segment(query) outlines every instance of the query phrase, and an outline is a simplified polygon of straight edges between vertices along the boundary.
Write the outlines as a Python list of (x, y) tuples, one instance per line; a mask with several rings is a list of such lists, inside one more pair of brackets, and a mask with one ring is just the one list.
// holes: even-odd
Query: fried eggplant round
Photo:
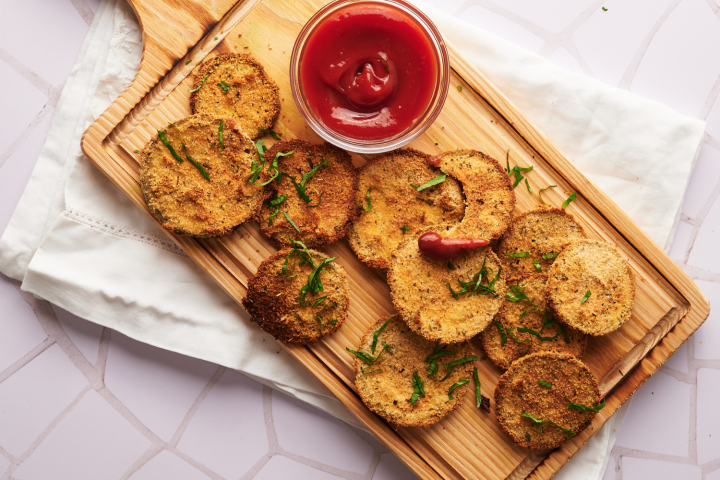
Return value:
[[(473, 360), (449, 368), (444, 365), (474, 355), (472, 347), (469, 342), (441, 345), (431, 342), (412, 332), (399, 317), (393, 317), (374, 340), (374, 336), (388, 320), (382, 319), (371, 326), (358, 347), (358, 353), (366, 353), (375, 360), (371, 365), (356, 356), (355, 361), (356, 385), (361, 398), (368, 408), (395, 426), (411, 427), (432, 425), (457, 408), (461, 403), (464, 396), (472, 387)], [(436, 372), (431, 376), (428, 372), (433, 364), (428, 358), (436, 352), (436, 347), (447, 353), (438, 357), (435, 364)], [(464, 380), (471, 380), (460, 385), (454, 386)], [(375, 340), (374, 353), (372, 347)]]
[(205, 113), (223, 117), (235, 118), (241, 128), (250, 138), (254, 139), (261, 135), (260, 128), (270, 129), (278, 118), (280, 111), (280, 102), (278, 86), (266, 73), (263, 66), (248, 54), (222, 54), (202, 63), (195, 72), (195, 80), (190, 99), (190, 103), (193, 113)]
[(550, 269), (548, 283), (548, 297), (552, 310), (560, 321), (587, 334), (596, 336), (606, 334), (616, 330), (631, 317), (635, 292), (634, 276), (628, 262), (609, 243), (595, 240), (579, 240), (568, 245), (559, 255)]
[[(141, 156), (140, 179), (144, 196), (150, 210), (164, 228), (176, 234), (200, 237), (212, 237), (226, 234), (256, 215), (269, 192), (259, 185), (250, 184), (243, 180), (251, 171), (252, 163), (259, 158), (255, 147), (232, 118), (225, 118), (199, 114), (184, 118), (164, 128), (143, 150)], [(219, 129), (223, 126), (223, 142), (219, 138)]]
[(581, 332), (556, 321), (548, 309), (546, 294), (547, 274), (527, 273), (509, 279), (506, 300), (491, 325), (482, 332), (480, 337), (484, 348), (490, 359), (495, 365), (504, 370), (519, 358), (537, 352), (546, 351), (571, 354), (580, 359), (586, 348), (587, 336)]
[[(349, 282), (344, 268), (335, 261), (325, 262), (329, 257), (319, 251), (311, 250), (286, 248), (275, 253), (261, 264), (256, 274), (248, 282), (247, 296), (241, 302), (253, 320), (264, 330), (279, 340), (290, 343), (306, 344), (313, 342), (336, 331), (346, 319), (349, 305)], [(318, 280), (321, 285), (321, 289), (312, 288)]]
[[(307, 247), (316, 247), (330, 244), (344, 237), (351, 224), (361, 211), (355, 201), (358, 182), (357, 172), (348, 153), (329, 144), (315, 145), (299, 140), (275, 143), (265, 154), (266, 165), (273, 162), (277, 154), (295, 153), (278, 157), (276, 169), (269, 168), (273, 173), (280, 172), (267, 186), (273, 190), (272, 195), (256, 215), (262, 232), (280, 245), (288, 246), (295, 240), (302, 241)], [(267, 183), (271, 178), (266, 168), (260, 178)]]
[(539, 352), (524, 357), (514, 362), (501, 377), (495, 391), (496, 415), (502, 429), (518, 446), (535, 449), (549, 449), (556, 448), (585, 429), (595, 416), (595, 412), (571, 408), (571, 404), (581, 405), (590, 409), (598, 408), (600, 401), (600, 395), (597, 382), (587, 366), (569, 354)]
[[(562, 209), (547, 207), (540, 207), (515, 216), (508, 230), (500, 241), (496, 249), (498, 255), (509, 274), (537, 271), (537, 265), (544, 273), (552, 265), (560, 251), (572, 241), (586, 238), (583, 228), (577, 223), (573, 217)], [(528, 253), (527, 257), (513, 257), (508, 255), (522, 255)]]
[(412, 149), (400, 149), (375, 157), (360, 170), (356, 202), (363, 205), (364, 211), (351, 227), (348, 234), (349, 244), (361, 260), (371, 267), (387, 269), (393, 252), (401, 242), (428, 226), (442, 224), (454, 224), (462, 220), (466, 208), (461, 187), (457, 180), (449, 176), (442, 182), (425, 188), (426, 183), (443, 176), (442, 171), (426, 162), (431, 156)]

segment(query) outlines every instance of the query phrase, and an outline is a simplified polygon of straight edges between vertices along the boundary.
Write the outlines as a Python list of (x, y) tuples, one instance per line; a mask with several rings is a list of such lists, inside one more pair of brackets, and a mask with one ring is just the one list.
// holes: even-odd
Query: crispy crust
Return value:
[[(546, 352), (538, 352), (515, 361), (501, 377), (495, 391), (496, 415), (501, 428), (518, 446), (536, 449), (551, 449), (560, 446), (568, 439), (567, 434), (553, 425), (548, 424), (542, 429), (534, 429), (532, 420), (519, 416), (526, 412), (539, 420), (550, 420), (566, 428), (579, 433), (589, 425), (596, 413), (567, 409), (570, 402), (582, 404), (589, 407), (597, 405), (601, 401), (597, 382), (589, 369), (572, 355)], [(553, 384), (551, 389), (538, 384), (539, 379)]]
[[(454, 410), (460, 405), (465, 394), (474, 386), (472, 382), (472, 373), (474, 362), (468, 362), (455, 367), (450, 376), (443, 383), (427, 375), (430, 364), (423, 361), (434, 352), (435, 343), (424, 339), (409, 330), (402, 320), (396, 316), (387, 326), (379, 336), (374, 356), (378, 355), (383, 341), (391, 346), (391, 350), (384, 352), (380, 359), (370, 367), (355, 357), (356, 386), (363, 401), (369, 409), (397, 427), (424, 427), (432, 425)], [(475, 354), (469, 342), (442, 346), (445, 350), (458, 352), (454, 355), (442, 356), (438, 364), (443, 365), (455, 360)], [(388, 319), (380, 319), (370, 328), (361, 341), (357, 349), (370, 353), (374, 333)], [(425, 397), (420, 397), (414, 406), (407, 401), (413, 394), (412, 380), (415, 371), (424, 383)], [(448, 394), (449, 387), (464, 379), (471, 379), (471, 382), (454, 389), (453, 399), (449, 401)], [(363, 367), (370, 371), (380, 368), (382, 372), (362, 374)], [(440, 367), (437, 374), (444, 376), (448, 371)]]
[[(208, 75), (201, 89), (191, 93), (190, 104), (193, 113), (205, 113), (235, 118), (244, 132), (253, 140), (261, 135), (258, 128), (271, 128), (279, 116), (280, 110), (279, 90), (275, 82), (267, 76), (263, 66), (248, 54), (222, 54), (202, 63), (195, 72), (194, 90), (199, 88), (203, 78)], [(229, 90), (226, 94), (217, 84), (224, 80), (229, 86)]]
[[(514, 217), (509, 229), (502, 238), (497, 246), (496, 251), (508, 273), (535, 272), (535, 268), (532, 262), (536, 260), (540, 263), (542, 271), (546, 271), (556, 259), (542, 259), (542, 254), (558, 253), (572, 241), (586, 238), (583, 228), (576, 222), (574, 218), (563, 209), (548, 207), (539, 207)], [(523, 258), (508, 257), (504, 255), (519, 252), (528, 252), (531, 256)]]
[(475, 150), (457, 150), (450, 152), (446, 152), (434, 158), (443, 172), (455, 178), (462, 183), (466, 204), (465, 217), (452, 232), (452, 236), (482, 238), (490, 241), (500, 238), (508, 228), (515, 205), (515, 197), (509, 177), (496, 159)]
[[(465, 210), (465, 204), (460, 184), (453, 178), (448, 176), (445, 182), (418, 192), (410, 184), (421, 185), (438, 176), (442, 172), (426, 162), (430, 156), (416, 150), (407, 148), (389, 152), (372, 159), (360, 171), (356, 203), (367, 206), (366, 195), (369, 187), (374, 187), (371, 191), (372, 209), (360, 215), (348, 232), (348, 240), (351, 247), (362, 261), (373, 268), (388, 269), (393, 252), (401, 242), (425, 227), (440, 224), (454, 224), (462, 220)], [(416, 197), (431, 201), (431, 206)], [(403, 225), (410, 230), (402, 230)]]
[[(336, 262), (331, 262), (324, 267), (320, 274), (324, 290), (316, 294), (308, 294), (305, 301), (311, 304), (304, 307), (298, 305), (300, 290), (307, 282), (308, 276), (313, 270), (308, 264), (300, 266), (298, 258), (294, 255), (289, 261), (287, 269), (298, 275), (291, 278), (284, 276), (281, 269), (287, 255), (292, 250), (287, 248), (277, 252), (262, 263), (255, 276), (248, 281), (247, 296), (242, 299), (242, 304), (256, 323), (264, 330), (283, 342), (304, 344), (313, 342), (333, 333), (342, 325), (346, 318), (349, 304), (349, 282), (344, 269)], [(328, 257), (323, 253), (313, 250), (309, 250), (316, 265)], [(326, 300), (316, 307), (311, 305), (322, 296), (327, 296)], [(314, 316), (319, 314), (321, 318), (320, 325)], [(324, 305), (330, 305), (322, 311)], [(330, 323), (336, 319), (336, 324)]]
[[(585, 350), (587, 342), (587, 336), (581, 332), (570, 327), (564, 326), (569, 342), (565, 342), (558, 323), (543, 330), (543, 319), (544, 315), (536, 310), (522, 314), (532, 308), (528, 301), (516, 302), (506, 301), (494, 319), (500, 323), (507, 332), (508, 328), (515, 329), (519, 327), (529, 328), (540, 333), (545, 337), (552, 337), (559, 333), (558, 337), (552, 341), (541, 341), (529, 333), (513, 331), (513, 333), (522, 343), (515, 341), (510, 334), (506, 334), (507, 341), (503, 347), (500, 330), (492, 324), (482, 332), (480, 336), (483, 346), (491, 361), (501, 369), (506, 370), (512, 362), (524, 356), (541, 351), (573, 354), (576, 358), (581, 358)], [(507, 281), (508, 286), (518, 284), (538, 309), (545, 311), (547, 307), (546, 291), (547, 275), (535, 273), (527, 273), (516, 276)]]
[[(480, 271), (485, 260), (493, 279), (501, 265), (496, 255), (489, 246), (465, 252), (452, 262), (456, 269), (451, 271), (445, 262), (434, 261), (420, 253), (416, 237), (402, 243), (393, 254), (388, 274), (388, 281), (394, 306), (413, 331), (429, 340), (451, 343), (467, 340), (484, 330), (503, 304), (506, 285), (506, 276), (502, 271), (495, 284), (495, 289), (498, 295), (463, 295), (457, 301), (442, 280), (449, 282), (455, 291), (460, 289), (458, 279), (468, 282)], [(445, 233), (452, 226), (440, 226), (424, 229)]]
[[(355, 203), (358, 181), (357, 172), (348, 153), (329, 144), (315, 145), (299, 140), (275, 143), (266, 153), (266, 164), (272, 160), (279, 151), (284, 153), (295, 150), (294, 154), (280, 158), (278, 162), (279, 170), (296, 178), (296, 182), (300, 182), (303, 175), (308, 172), (323, 159), (331, 164), (320, 168), (306, 184), (306, 191), (311, 199), (310, 206), (318, 203), (319, 195), (323, 193), (319, 207), (309, 207), (299, 196), (290, 179), (284, 177), (279, 185), (274, 180), (269, 186), (277, 197), (284, 195), (289, 198), (280, 205), (280, 210), (273, 220), (272, 226), (268, 226), (272, 209), (266, 202), (258, 212), (257, 219), (264, 234), (281, 246), (291, 246), (291, 240), (299, 240), (309, 247), (316, 247), (330, 244), (344, 237), (349, 227), (359, 214), (361, 208)], [(284, 212), (294, 221), (301, 233), (298, 233), (285, 217)], [(261, 177), (265, 181), (270, 179), (265, 168)]]
[[(162, 130), (170, 144), (182, 158), (189, 154), (193, 160), (202, 165), (210, 177), (211, 181), (206, 180), (197, 168), (188, 161), (178, 162), (157, 136), (150, 141), (141, 154), (140, 178), (143, 192), (148, 207), (164, 228), (178, 235), (188, 235), (198, 237), (212, 237), (229, 233), (254, 216), (270, 193), (258, 185), (252, 185), (242, 180), (251, 172), (252, 162), (258, 160), (258, 154), (252, 142), (245, 136), (234, 119), (198, 114), (180, 120)], [(225, 122), (224, 131), (223, 151), (220, 146), (218, 132), (221, 120)], [(187, 147), (187, 152), (181, 146), (184, 142)]]
[[(553, 312), (562, 322), (590, 335), (603, 335), (616, 330), (631, 317), (635, 292), (634, 276), (629, 264), (610, 243), (593, 240), (579, 240), (566, 247), (557, 258), (550, 270), (548, 284), (548, 295)], [(589, 289), (592, 295), (582, 304), (582, 299)]]

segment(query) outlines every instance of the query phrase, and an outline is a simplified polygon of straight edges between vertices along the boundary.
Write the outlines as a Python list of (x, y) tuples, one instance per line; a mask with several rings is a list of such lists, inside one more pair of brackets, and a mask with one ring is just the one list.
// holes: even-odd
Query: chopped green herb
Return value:
[(420, 378), (417, 372), (414, 372), (413, 376), (412, 385), (414, 390), (412, 396), (407, 401), (415, 406), (419, 396), (425, 397), (424, 390), (424, 382)]
[(295, 223), (286, 212), (283, 212), (284, 215), (289, 222), (298, 233), (302, 233), (301, 232)]
[(218, 40), (218, 37), (214, 37), (214, 40)]
[(200, 85), (196, 88), (188, 91), (190, 92), (188, 93), (193, 93), (199, 90), (204, 85), (206, 78), (207, 80), (208, 75), (205, 75), (201, 81)]
[(533, 259), (533, 261), (532, 262), (535, 268), (536, 272), (541, 272), (541, 266), (537, 259)]
[(366, 212), (372, 209), (372, 205), (370, 195), (370, 191), (376, 186), (370, 186), (367, 191), (366, 194), (366, 200), (368, 204), (368, 206), (366, 209), (360, 202), (360, 206), (364, 212)]
[(558, 257), (559, 253), (547, 253), (542, 255), (542, 259), (546, 260), (556, 258)]
[(596, 412), (600, 410), (605, 407), (606, 401), (604, 397), (600, 404), (594, 407), (588, 407), (581, 404), (570, 402), (568, 409), (573, 409), (582, 411), (587, 412)]
[(268, 222), (268, 227), (272, 226), (273, 219), (276, 217), (279, 212), (280, 208), (280, 204), (288, 200), (287, 196), (283, 194), (279, 197), (274, 197), (270, 198), (268, 202), (270, 207), (273, 209), (269, 217)]
[(443, 279), (443, 283), (448, 286), (452, 296), (457, 300), (459, 300), (459, 297), (458, 292), (456, 292), (448, 282)]
[(580, 303), (582, 304), (586, 302), (590, 297), (591, 296), (591, 292), (589, 289), (583, 297)]
[(185, 65), (187, 65), (191, 63), (191, 59), (188, 59), (185, 63)]
[(346, 347), (346, 350), (361, 359), (365, 363), (371, 367), (375, 362), (379, 360), (382, 354), (386, 350), (390, 350), (390, 346), (384, 343), (383, 349), (377, 357), (374, 357), (366, 352), (361, 351), (355, 351), (350, 349)]
[[(296, 181), (294, 177), (288, 175), (292, 182), (298, 194), (302, 200), (306, 203), (310, 203), (310, 198), (306, 191), (306, 184), (317, 172), (320, 168), (324, 166), (329, 165), (329, 163), (323, 159), (321, 159), (320, 163), (303, 175), (299, 184)], [(294, 150), (283, 155), (288, 155), (295, 152)]]
[(476, 408), (480, 408), (482, 404), (481, 387), (481, 383), (478, 376), (477, 368), (473, 366), (473, 379), (475, 384), (476, 402)]
[[(205, 170), (202, 165), (195, 161), (188, 155), (186, 153), (186, 157), (188, 161), (198, 169), (201, 174), (206, 180), (210, 181), (210, 179), (209, 175)], [(185, 148), (186, 149), (184, 144), (183, 143), (183, 148)]]
[(403, 236), (406, 232), (406, 231), (411, 230), (409, 227), (403, 225), (401, 228)]
[(334, 326), (337, 324), (337, 320), (333, 319), (335, 320), (331, 320), (330, 323), (333, 327)]
[(530, 256), (529, 252), (516, 252), (518, 253), (506, 254), (505, 255), (506, 257), (521, 258), (525, 258)]
[(434, 377), (437, 372), (439, 367), (437, 362), (440, 357), (450, 355), (455, 355), (456, 352), (441, 350), (440, 343), (438, 342), (435, 347), (433, 353), (424, 360), (425, 363), (431, 363), (427, 373), (430, 378)]
[(518, 343), (524, 343), (531, 342), (533, 341), (529, 339), (523, 340), (518, 339), (513, 332), (514, 327), (510, 327), (506, 329), (506, 332)]
[(602, 7), (603, 12), (604, 11), (608, 11), (608, 10), (606, 7)]
[[(284, 173), (279, 170), (278, 166), (278, 162), (281, 157), (287, 156), (292, 154), (296, 151), (292, 149), (292, 151), (284, 153), (285, 152), (279, 152), (277, 153), (268, 167), (267, 173), (271, 175), (268, 181), (261, 183), (261, 186), (265, 186), (271, 183), (273, 180), (277, 179), (279, 183)], [(294, 177), (289, 177), (292, 179), (294, 184)], [(304, 184), (303, 186), (303, 194), (304, 192)], [(273, 171), (274, 169), (274, 173), (270, 173)], [(265, 149), (265, 147), (262, 148)], [(308, 199), (309, 202), (309, 196)]]
[(441, 174), (427, 182), (419, 186), (413, 184), (409, 184), (419, 192), (423, 190), (442, 183), (446, 180), (447, 176), (446, 174)]
[(256, 144), (256, 148), (259, 154), (260, 162), (253, 161), (251, 166), (252, 170), (248, 178), (248, 183), (255, 183), (264, 167), (265, 161), (265, 154), (268, 148), (263, 145), (263, 140), (259, 140)]
[(568, 344), (570, 343), (568, 336), (564, 327), (561, 323), (558, 323), (559, 329), (563, 336), (564, 342)]
[[(306, 264), (308, 264), (315, 268), (315, 265), (312, 259), (311, 255), (306, 246), (302, 242), (298, 241), (293, 241), (293, 247), (286, 257), (282, 267), (282, 274), (291, 278), (297, 276), (297, 274), (293, 275), (288, 275), (287, 270), (287, 265), (291, 256), (294, 254), (300, 257), (300, 261), (299, 266)], [(292, 272), (295, 267), (293, 267)]]
[(227, 93), (229, 90), (229, 84), (223, 80), (216, 84), (220, 87), (222, 88), (224, 93)]
[(457, 86), (458, 91), (462, 92), (463, 87), (460, 85)]
[(325, 258), (309, 275), (307, 282), (300, 290), (300, 296), (297, 303), (301, 306), (308, 306), (304, 299), (308, 293), (316, 294), (324, 290), (320, 276), (320, 273), (325, 266), (337, 258), (337, 257)]
[(544, 387), (548, 388), (552, 388), (552, 384), (548, 382), (546, 382), (542, 380), (538, 380), (538, 384)]
[(545, 201), (542, 196), (542, 192), (551, 188), (557, 188), (557, 185), (550, 185), (540, 190), (539, 191), (539, 197), (541, 201), (544, 205), (551, 205), (546, 202)]
[(526, 185), (530, 193), (533, 193), (527, 180), (522, 174), (522, 172), (527, 172), (532, 170), (535, 166), (525, 167), (520, 167), (516, 165), (511, 169), (509, 165), (509, 149), (506, 154), (506, 162), (507, 166), (506, 171), (509, 177), (515, 176), (515, 180), (512, 186), (514, 190), (517, 186), (522, 180), (526, 180)]
[(135, 153), (140, 153), (140, 150), (139, 149), (135, 149), (134, 152)]
[(319, 196), (318, 201), (315, 205), (306, 205), (307, 208), (315, 208), (321, 205), (322, 198), (324, 194), (324, 191), (322, 191)]
[(498, 329), (501, 336), (501, 346), (505, 345), (507, 341), (507, 338), (506, 333), (502, 325), (498, 320), (494, 319), (493, 320)]
[(476, 361), (479, 359), (474, 355), (472, 356), (468, 356), (451, 362), (447, 364), (441, 365), (448, 370), (447, 374), (443, 378), (438, 381), (442, 382), (445, 381), (451, 374), (455, 366), (463, 364), (469, 362)]
[(533, 423), (533, 427), (537, 429), (543, 429), (549, 424), (553, 425), (569, 435), (568, 438), (571, 438), (576, 435), (575, 431), (565, 428), (552, 421), (548, 420), (539, 420), (535, 418), (531, 415), (526, 413), (522, 413), (521, 417), (529, 418)]
[(450, 270), (455, 270), (456, 268), (451, 262), (447, 262), (447, 265)]
[(576, 198), (576, 192), (573, 192), (568, 198), (562, 205), (562, 209), (566, 209), (569, 204)]
[[(455, 291), (447, 281), (443, 280), (450, 290), (451, 293), (455, 299), (459, 299), (459, 295), (462, 295), (466, 293), (470, 296), (474, 294), (485, 295), (491, 295), (498, 296), (494, 286), (500, 275), (503, 268), (499, 268), (496, 276), (490, 281), (490, 276), (493, 270), (485, 266), (486, 257), (480, 270), (480, 271), (473, 276), (470, 282), (465, 282), (459, 279), (457, 281), (462, 287), (459, 291)], [(482, 284), (483, 280), (485, 280), (487, 284)]]
[(262, 128), (258, 128), (259, 132), (262, 133), (269, 135), (276, 140), (281, 140), (278, 133), (277, 133), (271, 129)]
[[(327, 299), (327, 296), (323, 296), (323, 297), (318, 298), (312, 306), (314, 308), (316, 307), (325, 300)], [(374, 354), (374, 349), (373, 352)]]
[(373, 334), (373, 340), (371, 346), (371, 353), (373, 353), (374, 354), (376, 347), (378, 339), (379, 334), (383, 331), (390, 322), (392, 320), (395, 318), (395, 315), (387, 319), (385, 323)]
[(219, 141), (221, 146), (221, 150), (224, 150), (225, 148), (223, 140), (223, 137), (224, 121), (221, 121), (220, 124), (218, 134), (219, 132)]
[(428, 200), (424, 199), (420, 197), (417, 197), (415, 198), (431, 206), (434, 204)]
[(448, 394), (449, 400), (453, 400), (452, 394), (457, 388), (470, 382), (470, 380), (469, 379), (466, 379), (459, 381), (452, 385), (449, 389)]
[(166, 135), (161, 131), (158, 130), (158, 135), (162, 142), (168, 149), (173, 157), (179, 162), (182, 163), (184, 160), (180, 157), (172, 146), (167, 139)]
[(529, 192), (530, 193), (532, 194), (533, 192), (529, 184), (529, 182), (527, 178), (525, 178), (525, 183), (527, 188)]
[(529, 328), (520, 327), (516, 329), (518, 332), (527, 333), (528, 333), (535, 336), (541, 341), (552, 341), (556, 339), (560, 334), (559, 330), (553, 337), (545, 337), (543, 336), (538, 332), (534, 330)]

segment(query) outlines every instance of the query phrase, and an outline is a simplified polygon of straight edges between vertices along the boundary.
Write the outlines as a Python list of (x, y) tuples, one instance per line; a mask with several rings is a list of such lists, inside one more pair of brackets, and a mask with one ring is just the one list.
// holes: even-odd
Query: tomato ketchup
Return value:
[(432, 98), (438, 75), (438, 61), (431, 40), (411, 16), (392, 6), (367, 3), (357, 3), (339, 10), (319, 24), (309, 37), (300, 59), (300, 78), (301, 88), (308, 105), (318, 119), (328, 128), (341, 135), (360, 140), (380, 140), (395, 136), (414, 126), (420, 119)]

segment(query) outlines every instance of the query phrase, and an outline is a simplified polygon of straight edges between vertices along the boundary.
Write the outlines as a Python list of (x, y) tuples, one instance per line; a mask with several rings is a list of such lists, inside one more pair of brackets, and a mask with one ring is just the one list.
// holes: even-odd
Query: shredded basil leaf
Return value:
[(193, 93), (199, 90), (204, 85), (206, 78), (207, 80), (208, 75), (205, 75), (202, 80), (200, 84), (197, 88), (190, 90), (189, 89), (189, 93)]
[(417, 372), (414, 372), (413, 376), (412, 385), (414, 390), (412, 396), (407, 401), (415, 406), (417, 401), (420, 396), (425, 397), (424, 388), (424, 382), (420, 378)]
[(516, 252), (518, 253), (508, 254), (503, 255), (507, 257), (520, 258), (525, 258), (530, 256), (529, 252)]
[(470, 380), (469, 379), (465, 379), (457, 382), (450, 387), (448, 393), (449, 400), (453, 400), (452, 394), (457, 388), (470, 382)]
[(270, 129), (263, 128), (259, 128), (258, 131), (265, 134), (269, 135), (276, 140), (281, 140), (278, 133)]
[(373, 188), (377, 188), (373, 185), (368, 188), (366, 194), (366, 200), (368, 204), (368, 206), (366, 209), (363, 205), (362, 202), (359, 202), (359, 206), (361, 207), (364, 212), (366, 212), (372, 209), (372, 205), (370, 196), (370, 192)]
[[(209, 175), (205, 170), (202, 165), (195, 161), (188, 155), (186, 153), (186, 157), (189, 162), (195, 166), (206, 180), (210, 181), (210, 179)], [(184, 143), (183, 146), (186, 150)]]
[(558, 323), (559, 329), (563, 336), (564, 342), (568, 344), (570, 343), (568, 336), (564, 327), (561, 323)]
[(386, 344), (385, 344), (382, 351), (377, 357), (373, 357), (373, 356), (361, 350), (357, 351), (352, 350), (346, 347), (346, 350), (361, 359), (365, 363), (371, 367), (374, 363), (380, 359), (380, 357), (385, 350), (390, 350), (390, 347)]
[(458, 91), (462, 92), (463, 87), (460, 85), (457, 86)]
[(542, 259), (546, 260), (551, 259), (557, 258), (559, 255), (559, 253), (547, 253), (542, 255)]
[[(321, 162), (309, 171), (302, 176), (300, 183), (297, 183), (294, 177), (288, 175), (292, 182), (298, 194), (302, 200), (306, 203), (310, 203), (310, 198), (306, 191), (306, 185), (307, 181), (311, 179), (317, 172), (320, 168), (327, 165), (330, 163), (321, 158)], [(288, 155), (296, 151), (294, 150), (284, 155)]]
[(407, 230), (412, 230), (408, 227), (403, 225), (401, 228), (403, 236), (405, 234)]
[[(268, 167), (267, 173), (270, 174), (270, 178), (267, 182), (261, 183), (261, 186), (265, 186), (271, 183), (273, 180), (278, 179), (278, 184), (284, 173), (279, 170), (278, 166), (278, 162), (281, 157), (287, 156), (292, 154), (296, 151), (294, 150), (285, 153), (281, 152), (277, 152), (271, 163)], [(294, 178), (290, 177), (293, 181), (294, 184)], [(304, 192), (304, 183), (303, 185), (303, 194)], [(274, 169), (274, 173), (271, 173)], [(309, 196), (308, 199), (309, 202)]]
[(539, 420), (535, 418), (531, 415), (526, 413), (522, 413), (521, 417), (529, 418), (533, 423), (533, 427), (537, 429), (543, 429), (549, 424), (553, 425), (569, 435), (568, 438), (571, 438), (576, 435), (575, 431), (565, 428), (552, 421), (548, 420)]
[(166, 135), (161, 131), (158, 130), (158, 135), (162, 142), (168, 149), (173, 157), (179, 162), (182, 163), (184, 160), (180, 157), (172, 146), (167, 139)]
[(339, 257), (332, 257), (321, 260), (323, 261), (309, 274), (307, 282), (300, 290), (300, 296), (297, 303), (301, 306), (306, 306), (305, 298), (308, 293), (316, 294), (324, 290), (320, 276), (320, 273), (327, 264), (328, 264)]
[(378, 339), (379, 334), (383, 331), (390, 322), (392, 320), (395, 318), (395, 315), (387, 319), (385, 323), (373, 334), (373, 340), (371, 346), (371, 353), (373, 353), (374, 354), (376, 347)]
[(538, 272), (538, 273), (542, 271), (541, 269), (541, 265), (538, 261), (537, 259), (533, 259), (533, 261), (532, 262), (535, 268), (536, 272)]
[(507, 338), (506, 333), (502, 325), (498, 320), (494, 319), (493, 320), (498, 329), (501, 336), (501, 346), (505, 345), (507, 341)]
[(546, 202), (545, 201), (542, 196), (542, 192), (551, 188), (557, 188), (557, 185), (550, 185), (540, 190), (539, 191), (539, 197), (541, 201), (544, 205), (551, 205)]
[(443, 279), (443, 283), (448, 286), (452, 296), (457, 300), (459, 300), (459, 297), (458, 292), (456, 292), (448, 282)]
[(477, 368), (473, 366), (473, 379), (475, 384), (476, 402), (476, 408), (480, 408), (482, 404), (481, 387), (481, 383), (478, 376)]
[[(450, 290), (451, 293), (455, 299), (459, 299), (459, 295), (462, 295), (466, 293), (470, 296), (474, 294), (485, 295), (492, 295), (497, 296), (497, 292), (495, 290), (495, 283), (501, 274), (502, 268), (499, 268), (495, 277), (490, 281), (490, 275), (492, 275), (492, 269), (485, 266), (486, 262), (486, 258), (485, 258), (481, 267), (480, 271), (473, 276), (470, 282), (465, 282), (459, 279), (456, 279), (462, 288), (458, 291), (455, 291), (447, 281), (443, 280)], [(482, 284), (483, 280), (485, 280), (487, 284)]]
[(411, 185), (414, 188), (419, 192), (423, 190), (442, 183), (446, 180), (447, 176), (446, 174), (441, 174), (427, 182), (419, 186)]
[(529, 328), (520, 327), (516, 329), (518, 332), (527, 333), (528, 333), (535, 336), (541, 341), (552, 341), (556, 339), (560, 334), (559, 330), (553, 337), (545, 337), (543, 336), (538, 332), (534, 330)]
[(440, 357), (450, 355), (455, 355), (456, 352), (441, 350), (440, 343), (438, 342), (435, 347), (433, 353), (424, 360), (425, 363), (431, 363), (427, 373), (430, 378), (434, 377), (437, 372), (439, 367), (437, 362)]
[(424, 199), (420, 197), (417, 197), (415, 198), (431, 206), (434, 205), (428, 200)]
[[(314, 308), (316, 307), (325, 300), (327, 299), (327, 296), (323, 296), (323, 297), (318, 298), (312, 306)], [(373, 348), (373, 352), (374, 354), (374, 350)], [(325, 308), (324, 306), (323, 309)]]
[(474, 355), (472, 356), (468, 356), (451, 362), (447, 364), (441, 365), (448, 370), (447, 374), (443, 378), (438, 381), (442, 382), (445, 381), (451, 374), (455, 366), (463, 364), (469, 362), (476, 361), (479, 359)]
[(604, 11), (608, 11), (608, 10), (606, 7), (602, 7), (603, 12)]
[(301, 233), (298, 227), (286, 212), (283, 212), (283, 214), (289, 222), (298, 233)]
[(515, 177), (515, 180), (511, 187), (514, 189), (519, 185), (522, 180), (525, 180), (529, 193), (533, 193), (528, 181), (522, 174), (522, 172), (527, 172), (533, 169), (535, 166), (525, 167), (520, 167), (516, 165), (511, 169), (509, 165), (509, 149), (506, 154), (506, 162), (507, 166), (506, 171), (509, 177)]
[(254, 161), (252, 163), (252, 170), (248, 178), (248, 183), (255, 183), (264, 167), (265, 161), (265, 153), (268, 149), (263, 144), (263, 140), (259, 140), (256, 144), (256, 148), (259, 154), (260, 162)]
[(511, 328), (507, 328), (506, 331), (513, 339), (514, 340), (519, 343), (524, 343), (531, 342), (533, 341), (529, 339), (523, 340), (518, 339), (512, 331), (513, 329), (513, 327), (509, 327)]
[(222, 88), (224, 93), (227, 93), (229, 90), (229, 85), (223, 80), (216, 84), (220, 87)]
[(533, 192), (529, 184), (529, 182), (527, 178), (525, 178), (525, 183), (527, 188), (529, 192), (530, 193), (532, 194)]
[(287, 196), (283, 194), (279, 197), (274, 197), (269, 199), (269, 204), (273, 210), (270, 215), (268, 221), (268, 227), (272, 226), (273, 219), (276, 217), (279, 212), (281, 204), (287, 200), (289, 200)]
[(135, 153), (140, 153), (140, 150), (139, 149), (135, 149), (134, 152)]
[(307, 208), (315, 208), (321, 205), (322, 198), (324, 194), (324, 191), (322, 191), (319, 196), (318, 201), (315, 205), (306, 205)]
[(605, 407), (606, 401), (604, 397), (600, 404), (594, 407), (588, 407), (581, 404), (570, 402), (568, 409), (573, 409), (582, 411), (587, 412), (596, 412), (600, 410)]
[(552, 384), (548, 382), (546, 382), (542, 380), (538, 380), (538, 384), (544, 387), (548, 388), (552, 388)]
[(580, 303), (582, 304), (586, 302), (590, 297), (591, 296), (591, 292), (589, 289), (583, 297)]
[(191, 63), (191, 59), (188, 59), (185, 63), (185, 65), (189, 65), (187, 64)]
[(573, 192), (568, 198), (562, 205), (562, 209), (566, 209), (569, 204), (576, 198), (576, 192)]
[(222, 121), (220, 122), (219, 131), (219, 141), (221, 146), (221, 150), (224, 150), (225, 148), (223, 140), (223, 137), (224, 121)]
[(448, 267), (451, 271), (456, 269), (456, 268), (451, 262), (447, 262), (447, 265)]

